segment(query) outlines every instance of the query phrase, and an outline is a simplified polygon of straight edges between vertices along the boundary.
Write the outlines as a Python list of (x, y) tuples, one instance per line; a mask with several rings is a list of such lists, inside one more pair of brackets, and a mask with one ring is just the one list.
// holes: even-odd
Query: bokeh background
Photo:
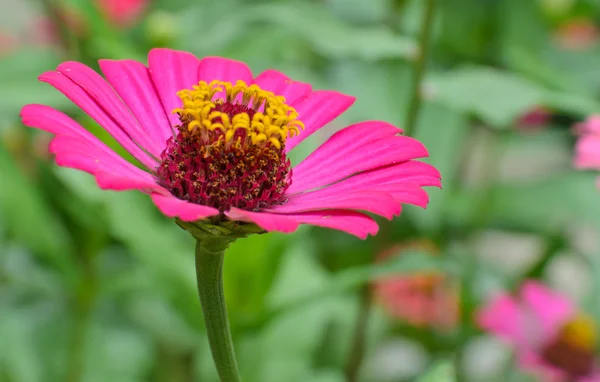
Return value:
[[(442, 171), (444, 190), (430, 189), (431, 201), (428, 210), (405, 207), (402, 216), (390, 223), (382, 220), (380, 234), (365, 241), (331, 230), (304, 227), (292, 235), (256, 235), (232, 246), (226, 256), (225, 287), (232, 328), (244, 382), (353, 382), (345, 376), (364, 352), (358, 380), (363, 382), (448, 381), (454, 372), (458, 381), (534, 381), (517, 369), (509, 347), (479, 330), (472, 315), (494, 290), (514, 290), (524, 278), (538, 278), (569, 296), (591, 315), (600, 319), (600, 201), (595, 174), (573, 169), (574, 124), (600, 109), (600, 3), (594, 0), (438, 0), (432, 37), (431, 56), (420, 92), (424, 101), (414, 135), (430, 149), (429, 161)], [(145, 58), (149, 48), (163, 46), (190, 51), (199, 56), (218, 55), (246, 61), (255, 73), (271, 67), (319, 88), (338, 90), (358, 97), (353, 108), (299, 148), (293, 158), (296, 163), (338, 128), (359, 120), (380, 119), (402, 126), (406, 116), (425, 0), (0, 0), (0, 382), (135, 382), (216, 382), (195, 286), (192, 238), (159, 213), (143, 193), (99, 191), (89, 175), (56, 166), (47, 151), (50, 135), (22, 127), (17, 113), (25, 103), (46, 103), (66, 111), (107, 142), (106, 133), (51, 87), (37, 82), (36, 77), (65, 60), (79, 60), (95, 68), (97, 58)], [(364, 323), (364, 345), (357, 341), (357, 321)]]

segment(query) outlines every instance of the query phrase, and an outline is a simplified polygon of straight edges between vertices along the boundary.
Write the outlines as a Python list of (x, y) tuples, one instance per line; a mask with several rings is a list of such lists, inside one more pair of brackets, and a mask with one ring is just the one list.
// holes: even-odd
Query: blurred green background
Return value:
[[(509, 349), (474, 326), (472, 313), (494, 290), (514, 288), (524, 277), (544, 279), (600, 319), (600, 199), (593, 174), (573, 170), (573, 124), (600, 109), (600, 3), (592, 0), (439, 0), (436, 11), (429, 66), (421, 91), (424, 102), (414, 135), (430, 149), (429, 161), (442, 171), (444, 190), (430, 189), (431, 202), (427, 211), (408, 207), (392, 223), (381, 221), (380, 234), (365, 241), (331, 230), (304, 227), (292, 235), (257, 235), (233, 245), (226, 256), (225, 287), (231, 322), (243, 379), (248, 382), (343, 382), (346, 378), (357, 317), (368, 317), (363, 361), (358, 382), (448, 381), (453, 368), (461, 381), (529, 381), (513, 364)], [(132, 58), (144, 61), (149, 48), (163, 46), (190, 51), (199, 56), (217, 55), (246, 61), (255, 73), (271, 67), (319, 88), (338, 90), (358, 97), (353, 108), (298, 149), (293, 159), (296, 163), (337, 129), (357, 120), (381, 119), (401, 126), (406, 117), (413, 63), (418, 55), (418, 36), (425, 0), (138, 0), (0, 0), (0, 382), (104, 382), (217, 382), (208, 347), (195, 285), (192, 238), (159, 213), (143, 193), (99, 191), (89, 175), (56, 166), (47, 152), (48, 134), (22, 127), (17, 113), (25, 103), (46, 103), (68, 112), (101, 138), (107, 135), (57, 91), (36, 81), (37, 76), (65, 60), (79, 60), (95, 68), (97, 58)], [(416, 286), (410, 296), (433, 302), (433, 310), (425, 310), (426, 322), (414, 322), (389, 308), (404, 302), (375, 295), (372, 286), (380, 279), (427, 280), (433, 271), (444, 276), (435, 289), (448, 306), (436, 304), (426, 287)], [(374, 261), (388, 248), (401, 255), (386, 263)]]

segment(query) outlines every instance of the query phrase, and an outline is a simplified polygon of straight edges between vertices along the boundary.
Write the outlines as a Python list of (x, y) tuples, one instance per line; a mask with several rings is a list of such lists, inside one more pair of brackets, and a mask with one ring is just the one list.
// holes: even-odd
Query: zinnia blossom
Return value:
[(147, 0), (97, 0), (98, 8), (106, 15), (107, 19), (116, 25), (121, 27), (125, 27), (133, 23), (142, 13), (147, 8), (149, 1)]
[(132, 60), (100, 60), (99, 64), (106, 80), (90, 68), (78, 62), (64, 62), (56, 70), (42, 74), (39, 79), (55, 87), (98, 123), (139, 162), (139, 167), (129, 163), (68, 116), (48, 106), (26, 105), (21, 114), (24, 125), (48, 131), (56, 135), (49, 147), (58, 165), (79, 169), (94, 175), (100, 188), (115, 190), (139, 190), (148, 194), (159, 209), (166, 215), (188, 223), (207, 218), (214, 224), (225, 220), (254, 223), (266, 231), (292, 232), (302, 223), (342, 230), (362, 238), (377, 232), (378, 227), (372, 218), (359, 211), (370, 212), (390, 219), (401, 212), (401, 202), (425, 207), (429, 198), (421, 186), (440, 186), (439, 172), (431, 166), (413, 159), (428, 156), (425, 147), (414, 138), (398, 135), (401, 131), (393, 125), (379, 121), (363, 122), (349, 126), (336, 133), (293, 169), (286, 154), (305, 139), (353, 105), (354, 97), (327, 90), (312, 91), (310, 84), (294, 81), (274, 70), (267, 70), (255, 77), (244, 63), (217, 57), (197, 58), (189, 53), (165, 49), (154, 49), (149, 53), (148, 66)]
[(549, 123), (552, 117), (551, 111), (546, 108), (542, 106), (537, 106), (532, 108), (527, 112), (520, 117), (517, 121), (517, 128), (521, 131), (531, 131), (536, 130), (541, 128), (548, 123)]
[[(389, 275), (374, 282), (373, 289), (376, 299), (390, 316), (396, 318), (416, 327), (430, 327), (441, 330), (451, 330), (456, 326), (459, 316), (459, 292), (456, 283), (452, 282), (447, 275), (437, 271), (415, 273), (408, 275)], [(427, 249), (432, 253), (438, 252), (437, 248), (425, 240), (397, 245), (380, 253), (377, 257), (377, 261), (385, 261), (394, 256), (401, 256), (409, 250)]]
[(574, 166), (580, 169), (593, 169), (600, 170), (600, 115), (592, 115), (585, 121), (576, 125), (574, 129), (576, 134), (580, 135), (575, 148)]
[(533, 281), (526, 281), (522, 287), (518, 296), (514, 297), (507, 294), (500, 294), (478, 313), (477, 320), (482, 328), (507, 341), (516, 348), (520, 363), (524, 368), (538, 373), (544, 381), (561, 382), (600, 382), (600, 369), (595, 358), (596, 338), (596, 328), (593, 320), (578, 310), (570, 300), (540, 283)]

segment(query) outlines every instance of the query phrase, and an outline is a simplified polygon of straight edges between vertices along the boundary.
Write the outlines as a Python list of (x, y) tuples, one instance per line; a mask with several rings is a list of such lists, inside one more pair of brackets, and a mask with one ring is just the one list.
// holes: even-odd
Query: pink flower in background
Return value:
[(515, 347), (521, 366), (540, 375), (544, 381), (561, 382), (600, 382), (600, 370), (595, 360), (596, 334), (595, 323), (588, 317), (578, 312), (575, 306), (565, 297), (551, 290), (540, 282), (528, 281), (523, 284), (518, 296), (514, 297), (507, 294), (501, 294), (492, 299), (485, 307), (478, 312), (477, 321), (482, 328), (498, 336)]
[(149, 54), (149, 66), (130, 60), (100, 60), (99, 64), (106, 80), (90, 68), (78, 62), (67, 62), (40, 76), (40, 80), (53, 86), (65, 95), (110, 133), (139, 163), (139, 168), (126, 161), (65, 114), (45, 105), (26, 105), (20, 114), (25, 125), (48, 131), (56, 135), (49, 147), (59, 165), (79, 169), (94, 175), (100, 188), (115, 190), (137, 189), (150, 195), (152, 200), (165, 215), (189, 222), (210, 218), (213, 223), (227, 220), (254, 223), (266, 231), (292, 232), (302, 223), (342, 230), (363, 238), (378, 231), (374, 219), (358, 211), (367, 211), (390, 219), (399, 214), (403, 203), (426, 207), (428, 198), (422, 186), (440, 186), (440, 174), (434, 167), (413, 159), (428, 156), (425, 147), (413, 138), (398, 135), (401, 131), (388, 123), (375, 121), (354, 124), (336, 133), (293, 169), (286, 155), (306, 138), (333, 120), (353, 104), (354, 97), (327, 90), (313, 91), (309, 84), (291, 80), (280, 72), (268, 70), (255, 77), (244, 63), (217, 57), (197, 58), (189, 53), (165, 49), (154, 49)]
[[(373, 286), (373, 291), (377, 300), (383, 307), (389, 315), (416, 327), (431, 327), (442, 330), (450, 330), (457, 326), (459, 315), (459, 293), (457, 285), (441, 272), (421, 272), (416, 274), (392, 276), (388, 276), (376, 281)], [(428, 242), (415, 242), (396, 246), (383, 252), (377, 257), (377, 261), (384, 261), (393, 256), (401, 256), (404, 251), (425, 249), (432, 253), (436, 253), (438, 249)]]
[(576, 168), (583, 169), (593, 169), (600, 170), (600, 115), (592, 115), (585, 121), (574, 126), (575, 133), (579, 135), (579, 137), (575, 147), (575, 153), (574, 164)]
[(579, 51), (588, 49), (594, 46), (598, 41), (600, 34), (598, 28), (592, 20), (588, 19), (574, 19), (576, 20), (571, 20), (556, 31), (556, 38), (559, 46), (566, 50), (573, 51)]
[(19, 46), (19, 42), (12, 34), (7, 31), (0, 30), (0, 57), (9, 54), (15, 50)]
[(117, 26), (125, 27), (134, 23), (141, 15), (147, 7), (150, 1), (146, 0), (97, 0), (98, 5), (107, 18)]
[(538, 106), (533, 108), (518, 119), (517, 123), (517, 127), (522, 131), (526, 131), (537, 130), (547, 124), (550, 120), (552, 115), (549, 110), (542, 106)]

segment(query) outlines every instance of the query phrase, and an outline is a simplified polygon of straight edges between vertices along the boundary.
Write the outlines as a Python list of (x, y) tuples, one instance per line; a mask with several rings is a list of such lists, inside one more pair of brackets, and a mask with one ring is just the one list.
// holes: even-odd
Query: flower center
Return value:
[(561, 369), (571, 377), (582, 377), (591, 373), (594, 367), (594, 353), (597, 337), (594, 320), (585, 315), (578, 315), (572, 320), (565, 324), (554, 340), (550, 341), (542, 350), (542, 356), (547, 362), (560, 369)]
[(295, 109), (287, 105), (284, 98), (263, 90), (256, 85), (247, 86), (242, 80), (233, 85), (227, 82), (213, 81), (209, 84), (202, 81), (191, 89), (180, 90), (177, 95), (182, 101), (182, 107), (173, 111), (179, 115), (180, 123), (174, 137), (169, 138), (166, 148), (161, 155), (161, 162), (157, 169), (159, 184), (168, 189), (174, 196), (191, 202), (216, 208), (223, 212), (233, 207), (254, 211), (282, 202), (284, 193), (291, 183), (291, 164), (284, 151), (286, 138), (298, 135), (303, 126)]

